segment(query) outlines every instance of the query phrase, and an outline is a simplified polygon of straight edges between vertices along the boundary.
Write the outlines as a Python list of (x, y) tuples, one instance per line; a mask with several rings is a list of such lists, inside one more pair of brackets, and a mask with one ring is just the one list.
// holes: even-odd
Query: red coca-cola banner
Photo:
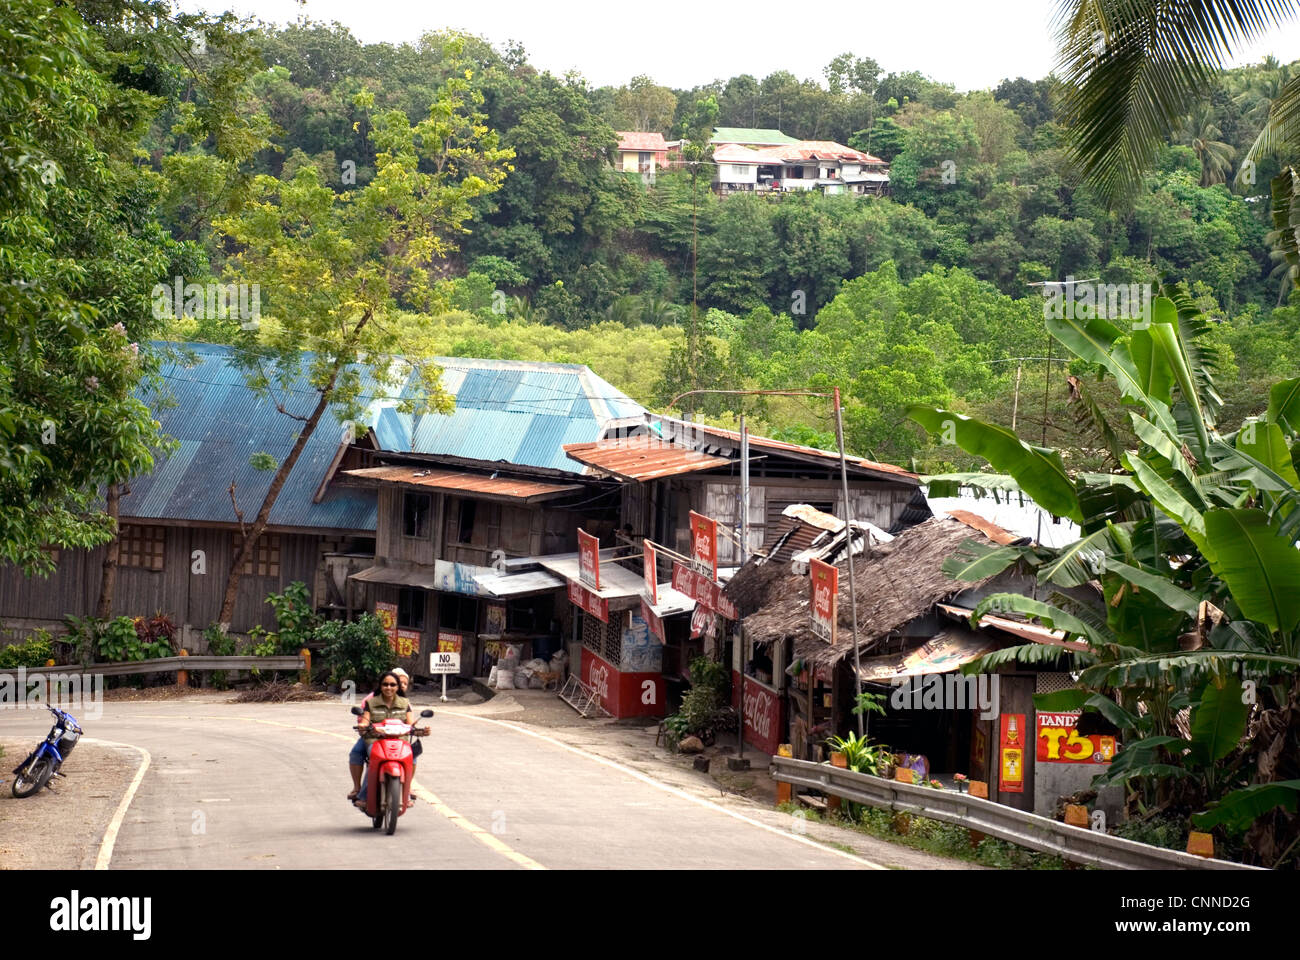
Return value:
[(594, 590), (600, 590), (599, 562), (599, 539), (579, 528), (577, 532), (579, 551), (579, 580), (586, 586)]
[(608, 600), (599, 597), (576, 582), (569, 580), (568, 585), (569, 597), (572, 603), (589, 614), (596, 617), (606, 623), (609, 623), (609, 615)]
[[(743, 677), (743, 691), (744, 695), (743, 716), (746, 742), (767, 754), (776, 754), (779, 745), (782, 741), (783, 720), (782, 713), (783, 701), (777, 693), (750, 677)], [(733, 689), (741, 689), (741, 676), (732, 670)]]
[(642, 619), (645, 620), (648, 625), (651, 635), (655, 637), (662, 642), (666, 642), (665, 631), (662, 618), (654, 613), (646, 599), (643, 596), (640, 601)]
[(709, 571), (709, 577), (716, 581), (717, 577), (717, 521), (690, 510), (690, 521), (692, 536), (692, 559), (701, 564)]
[(733, 602), (723, 594), (721, 585), (700, 572), (693, 570), (680, 562), (674, 562), (672, 580), (673, 588), (696, 600), (697, 603), (731, 620), (739, 619), (737, 610)]
[(810, 580), (812, 592), (811, 617), (811, 626), (813, 634), (834, 645), (836, 637), (838, 581), (839, 569), (818, 559), (811, 559), (810, 564)]

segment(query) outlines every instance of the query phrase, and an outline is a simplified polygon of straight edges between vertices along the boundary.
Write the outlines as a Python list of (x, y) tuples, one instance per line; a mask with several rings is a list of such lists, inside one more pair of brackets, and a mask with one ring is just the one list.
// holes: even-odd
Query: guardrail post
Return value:
[[(792, 799), (792, 784), (777, 781), (777, 804), (791, 803)], [(792, 744), (779, 744), (778, 747), (777, 755), (783, 757), (792, 757)]]
[[(832, 752), (830, 755), (831, 766), (843, 769), (847, 769), (847, 755), (841, 752)], [(841, 809), (842, 801), (840, 797), (832, 795), (828, 793), (827, 798), (827, 807), (828, 811), (834, 811), (838, 813)]]
[(300, 650), (300, 656), (304, 659), (305, 667), (299, 674), (299, 681), (305, 685), (309, 685), (311, 681), (311, 651), (305, 647)]
[[(189, 671), (180, 668), (177, 673), (176, 685), (180, 687), (188, 686), (189, 678)], [(182, 657), (189, 657), (188, 651), (184, 648), (179, 651), (178, 655)]]
[(1085, 828), (1089, 828), (1089, 817), (1087, 807), (1082, 805), (1070, 804), (1066, 804), (1064, 810), (1064, 821), (1066, 824)]
[(1212, 834), (1192, 831), (1189, 834), (1186, 852), (1193, 855), (1209, 858), (1214, 858), (1214, 842)]
[[(47, 673), (44, 678), (44, 681), (46, 697), (46, 702), (52, 702), (52, 698), (51, 694), (52, 690), (51, 683), (50, 674)], [(56, 665), (54, 659), (47, 659), (45, 666), (50, 669)]]

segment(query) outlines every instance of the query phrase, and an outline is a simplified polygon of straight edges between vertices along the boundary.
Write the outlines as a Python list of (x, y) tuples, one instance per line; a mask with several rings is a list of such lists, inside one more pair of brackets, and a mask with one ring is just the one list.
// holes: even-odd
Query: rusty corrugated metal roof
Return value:
[(984, 518), (965, 510), (948, 510), (947, 515), (966, 525), (983, 533), (996, 543), (1003, 545), (1013, 544), (1023, 539)]
[(728, 465), (731, 461), (726, 458), (709, 455), (653, 437), (637, 436), (589, 443), (564, 444), (563, 449), (571, 459), (629, 481), (645, 481)]
[(552, 498), (584, 489), (581, 484), (558, 484), (504, 477), (494, 477), (460, 471), (431, 469), (411, 466), (391, 465), (342, 471), (342, 475), (360, 480), (407, 485), (439, 490), (470, 494), (489, 499), (503, 499), (531, 502)]

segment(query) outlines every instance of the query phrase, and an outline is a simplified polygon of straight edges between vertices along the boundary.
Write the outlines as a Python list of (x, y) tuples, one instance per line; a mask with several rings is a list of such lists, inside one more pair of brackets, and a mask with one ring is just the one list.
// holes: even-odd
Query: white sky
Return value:
[[(886, 72), (914, 69), (964, 90), (991, 88), (1006, 77), (1041, 78), (1051, 71), (1055, 55), (1049, 21), (1056, 0), (932, 0), (853, 4), (799, 0), (748, 0), (742, 3), (678, 2), (671, 0), (479, 0), (455, 3), (384, 0), (178, 0), (182, 9), (230, 10), (280, 24), (304, 17), (318, 21), (339, 21), (364, 43), (414, 41), (424, 32), (451, 27), (487, 38), (499, 47), (507, 40), (521, 41), (533, 66), (559, 74), (574, 68), (595, 86), (618, 85), (641, 73), (664, 85), (683, 89), (746, 72), (760, 78), (783, 68), (802, 78), (822, 79), (822, 68), (835, 56), (846, 51), (875, 58)], [(1290, 24), (1239, 55), (1237, 63), (1251, 63), (1272, 52), (1284, 62), (1300, 57), (1300, 24)]]

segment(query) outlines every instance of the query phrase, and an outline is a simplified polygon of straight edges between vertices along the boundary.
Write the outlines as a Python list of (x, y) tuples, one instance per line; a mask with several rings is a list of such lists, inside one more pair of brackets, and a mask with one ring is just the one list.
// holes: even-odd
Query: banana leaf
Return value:
[(913, 404), (907, 408), (908, 416), (941, 439), (955, 443), (968, 453), (986, 459), (995, 469), (1012, 476), (1024, 491), (1039, 506), (1055, 515), (1081, 521), (1082, 515), (1074, 485), (1065, 470), (1064, 464), (1058, 452), (1028, 445), (1007, 429), (939, 408)]
[(1260, 816), (1278, 807), (1282, 807), (1289, 812), (1295, 812), (1300, 801), (1300, 780), (1289, 780), (1255, 784), (1230, 792), (1205, 812), (1194, 814), (1191, 819), (1195, 825), (1203, 829), (1209, 829), (1222, 824), (1231, 830), (1238, 832), (1245, 830)]
[(1270, 390), (1267, 417), (1269, 422), (1278, 424), (1293, 436), (1300, 433), (1300, 378), (1293, 378), (1276, 383)]
[(1279, 536), (1262, 511), (1217, 509), (1206, 512), (1204, 519), (1207, 542), (1211, 549), (1207, 556), (1213, 571), (1225, 584), (1245, 617), (1265, 624), (1272, 630), (1292, 631), (1300, 622), (1300, 553), (1295, 546)]
[(1193, 757), (1201, 764), (1208, 765), (1221, 760), (1237, 746), (1243, 736), (1251, 706), (1243, 701), (1241, 680), (1232, 676), (1226, 680), (1221, 687), (1212, 682), (1207, 684), (1200, 702), (1191, 712), (1190, 725)]

